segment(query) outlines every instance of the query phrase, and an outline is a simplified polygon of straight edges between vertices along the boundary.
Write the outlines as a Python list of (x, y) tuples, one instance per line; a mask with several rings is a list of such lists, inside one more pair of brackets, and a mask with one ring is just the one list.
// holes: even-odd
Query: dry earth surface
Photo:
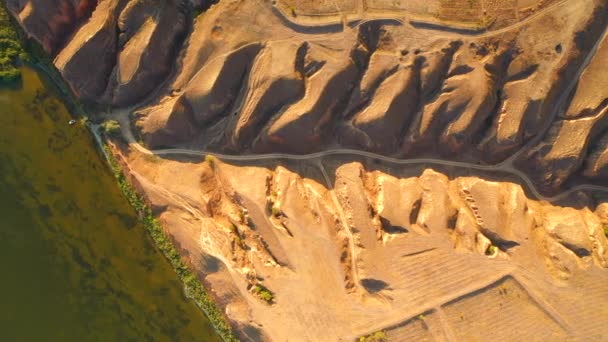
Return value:
[[(520, 185), (504, 176), (474, 176), (457, 168), (400, 167), (372, 160), (354, 160), (349, 156), (293, 161), (248, 163), (192, 160), (183, 157), (165, 158), (123, 150), (133, 181), (144, 191), (172, 236), (225, 308), (229, 317), (239, 325), (245, 339), (283, 341), (325, 341), (350, 340), (383, 330), (390, 341), (447, 340), (602, 340), (608, 332), (604, 322), (608, 316), (608, 242), (602, 228), (608, 223), (608, 197), (592, 198), (582, 192), (555, 204), (529, 199)], [(251, 290), (258, 283), (275, 293), (271, 306), (258, 298)]]
[[(213, 6), (206, 0), (6, 0), (7, 5), (26, 31), (50, 53), (63, 77), (82, 100), (112, 110), (105, 114), (121, 123), (123, 138), (114, 147), (132, 181), (148, 200), (185, 257), (211, 290), (244, 340), (301, 341), (354, 340), (381, 330), (390, 341), (435, 340), (603, 340), (608, 334), (608, 244), (604, 230), (608, 228), (608, 0), (322, 0), (222, 0)], [(275, 294), (270, 304), (259, 298), (260, 285)], [(203, 160), (195, 155), (210, 152), (236, 156)], [(331, 150), (337, 153), (306, 157), (297, 155)], [(239, 157), (280, 152), (275, 158)], [(413, 159), (421, 161), (406, 164), (390, 161)], [(372, 153), (354, 155), (348, 149)]]
[[(104, 106), (135, 107), (133, 116), (139, 138), (150, 148), (178, 147), (239, 154), (277, 152), (306, 153), (344, 147), (404, 158), (424, 156), (486, 164), (513, 165), (529, 174), (543, 193), (558, 192), (564, 183), (595, 183), (608, 180), (607, 90), (604, 64), (608, 54), (606, 35), (608, 4), (606, 0), (556, 1), (497, 1), (481, 0), (409, 2), (404, 8), (399, 1), (298, 1), (226, 0), (197, 15), (206, 4), (193, 4), (185, 0), (103, 0), (95, 7), (90, 1), (60, 0), (51, 10), (45, 0), (8, 0), (8, 4), (26, 29), (52, 53), (56, 52), (55, 64), (81, 99)], [(514, 21), (472, 30), (457, 26), (474, 19), (448, 15), (454, 23), (437, 20), (447, 8), (466, 16), (466, 8), (478, 8), (482, 15), (491, 16), (501, 8), (511, 8), (517, 15)], [(286, 6), (311, 14), (316, 20), (299, 22), (300, 17), (282, 9)], [(415, 14), (431, 10), (431, 20)], [(331, 13), (339, 8), (337, 21)], [(498, 19), (484, 20), (496, 24)]]

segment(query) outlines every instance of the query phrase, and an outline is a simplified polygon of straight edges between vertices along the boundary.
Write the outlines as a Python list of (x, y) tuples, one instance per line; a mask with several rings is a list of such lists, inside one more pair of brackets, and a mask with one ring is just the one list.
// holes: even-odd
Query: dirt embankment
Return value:
[[(592, 198), (580, 193), (562, 201), (560, 205), (530, 200), (521, 186), (500, 178), (472, 177), (457, 171), (394, 167), (366, 161), (356, 162), (338, 159), (297, 162), (229, 163), (210, 158), (205, 161), (172, 160), (132, 153), (127, 156), (132, 173), (156, 209), (165, 226), (190, 262), (199, 270), (241, 332), (243, 339), (318, 341), (346, 340), (383, 330), (390, 338), (419, 340), (433, 336), (477, 336), (483, 340), (497, 335), (505, 339), (540, 335), (553, 339), (594, 338), (607, 333), (604, 323), (608, 313), (592, 304), (608, 301), (607, 293), (608, 241), (602, 228), (608, 224), (608, 199)], [(255, 286), (262, 286), (273, 294), (270, 305), (259, 296)], [(479, 304), (489, 316), (479, 323)], [(473, 321), (487, 328), (472, 329)]]

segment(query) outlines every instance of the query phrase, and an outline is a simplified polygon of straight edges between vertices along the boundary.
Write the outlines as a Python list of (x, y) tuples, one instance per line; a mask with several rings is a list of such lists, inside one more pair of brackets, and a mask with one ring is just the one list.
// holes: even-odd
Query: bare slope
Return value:
[[(145, 192), (178, 245), (215, 292), (231, 318), (241, 326), (243, 336), (256, 331), (270, 340), (319, 341), (348, 340), (383, 329), (392, 340), (427, 340), (450, 336), (458, 340), (471, 338), (505, 340), (523, 337), (564, 340), (576, 338), (595, 339), (605, 335), (608, 313), (600, 303), (608, 302), (608, 243), (602, 227), (608, 223), (607, 202), (580, 194), (564, 201), (563, 206), (530, 200), (520, 186), (511, 182), (466, 176), (462, 171), (396, 167), (338, 158), (297, 162), (261, 163), (245, 165), (225, 163), (215, 159), (205, 162), (175, 161), (132, 153), (127, 156), (134, 179)], [(260, 283), (275, 294), (271, 306), (258, 298), (252, 288)]]
[[(85, 100), (122, 107), (139, 103), (135, 118), (141, 139), (151, 148), (184, 146), (239, 154), (273, 152), (306, 153), (344, 146), (402, 157), (431, 156), (482, 163), (517, 162), (518, 167), (528, 171), (542, 191), (554, 192), (569, 183), (607, 180), (605, 115), (607, 92), (602, 80), (606, 79), (602, 64), (606, 57), (605, 31), (608, 19), (607, 0), (558, 1), (530, 1), (518, 4), (508, 1), (460, 1), (404, 4), (362, 0), (349, 3), (330, 1), (317, 4), (305, 3), (225, 0), (195, 17), (201, 5), (185, 0), (151, 1), (102, 0), (91, 15), (92, 2), (62, 2), (50, 11), (36, 0), (8, 2), (27, 30), (51, 52), (59, 51), (55, 63), (77, 94)], [(481, 31), (460, 30), (455, 23), (477, 22), (494, 23)], [(441, 19), (421, 26), (425, 13)], [(458, 12), (451, 22), (441, 22), (442, 14)], [(512, 13), (512, 20), (501, 21), (507, 12)], [(311, 23), (303, 19), (304, 15), (317, 18)], [(39, 26), (46, 25), (50, 28), (41, 32)]]

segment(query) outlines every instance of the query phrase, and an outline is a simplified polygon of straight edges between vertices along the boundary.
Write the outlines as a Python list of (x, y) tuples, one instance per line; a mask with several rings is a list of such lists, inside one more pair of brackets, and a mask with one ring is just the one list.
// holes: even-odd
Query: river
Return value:
[(82, 124), (68, 125), (70, 114), (51, 88), (33, 69), (23, 68), (23, 84), (12, 89), (0, 88), (0, 271), (0, 341), (219, 341), (207, 318), (183, 293), (183, 287), (176, 274), (138, 222), (134, 211), (122, 196), (112, 175), (97, 151), (89, 132)]

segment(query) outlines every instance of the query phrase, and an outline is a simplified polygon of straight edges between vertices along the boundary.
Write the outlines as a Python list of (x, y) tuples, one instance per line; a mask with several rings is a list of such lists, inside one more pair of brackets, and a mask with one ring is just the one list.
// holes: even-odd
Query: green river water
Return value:
[(89, 132), (80, 124), (69, 126), (70, 115), (62, 103), (34, 70), (25, 68), (23, 72), (23, 82), (18, 88), (0, 88), (0, 272), (0, 341), (219, 341), (206, 317), (183, 293), (183, 287), (176, 275), (137, 220), (135, 213), (122, 196), (112, 175), (97, 151)]

